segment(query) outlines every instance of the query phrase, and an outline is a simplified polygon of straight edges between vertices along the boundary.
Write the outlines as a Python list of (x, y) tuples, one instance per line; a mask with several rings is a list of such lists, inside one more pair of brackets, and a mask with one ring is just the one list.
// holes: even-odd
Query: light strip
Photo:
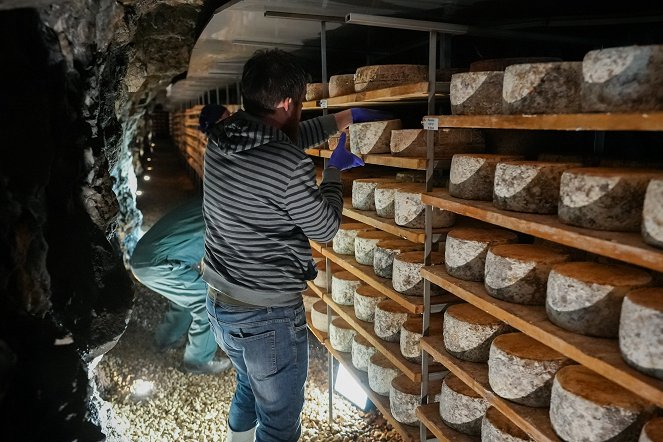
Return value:
[(422, 31), (428, 32), (435, 31), (447, 34), (460, 35), (466, 34), (470, 31), (470, 26), (456, 24), (427, 21), (372, 15), (353, 13), (348, 13), (345, 18), (346, 23), (351, 24), (399, 29)]
[(280, 11), (268, 10), (264, 12), (264, 17), (273, 18), (281, 18), (298, 20), (315, 21), (322, 21), (330, 23), (338, 23), (342, 24), (346, 22), (345, 17), (339, 16), (332, 16), (312, 14), (308, 14)]

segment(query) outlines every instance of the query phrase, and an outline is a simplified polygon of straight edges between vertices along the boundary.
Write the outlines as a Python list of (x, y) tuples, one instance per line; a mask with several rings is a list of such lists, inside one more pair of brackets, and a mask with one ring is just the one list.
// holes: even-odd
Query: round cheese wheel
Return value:
[(350, 137), (350, 149), (352, 153), (358, 155), (390, 153), (390, 147), (391, 131), (401, 129), (401, 120), (397, 119), (388, 120), (353, 124), (349, 125)]
[(355, 259), (360, 264), (373, 266), (374, 257), (374, 253), (377, 243), (383, 240), (395, 240), (399, 238), (394, 235), (380, 230), (375, 230), (371, 231), (359, 232), (355, 238)]
[(378, 352), (377, 352), (369, 358), (368, 375), (369, 387), (376, 393), (383, 396), (389, 396), (391, 385), (391, 381), (401, 373), (388, 358)]
[[(424, 286), (424, 280), (420, 272), (421, 268), (424, 267), (424, 253), (418, 251), (401, 253), (395, 256), (393, 262), (392, 284), (394, 289), (400, 293), (411, 296), (423, 296)], [(440, 252), (431, 252), (431, 265), (440, 265), (444, 264), (444, 254)], [(437, 286), (431, 284), (431, 294), (438, 294), (444, 293), (444, 290)]]
[(375, 308), (374, 325), (374, 330), (377, 337), (389, 342), (399, 342), (401, 327), (410, 316), (408, 311), (395, 301), (389, 299), (378, 303)]
[(357, 332), (355, 329), (342, 318), (337, 318), (332, 321), (329, 331), (330, 345), (336, 350), (340, 352), (351, 352), (353, 339)]
[(354, 244), (357, 233), (364, 231), (375, 230), (374, 228), (362, 223), (343, 223), (334, 237), (332, 241), (332, 247), (334, 252), (347, 255), (354, 255), (355, 249)]
[[(327, 304), (322, 300), (316, 302), (313, 306), (311, 310), (311, 318), (312, 326), (318, 330), (326, 333), (328, 332), (327, 311)], [(332, 309), (332, 320), (339, 317)]]
[(332, 274), (331, 294), (333, 301), (341, 305), (353, 305), (354, 301), (354, 295), (355, 289), (361, 285), (361, 280), (348, 271), (343, 271)]
[(444, 345), (447, 352), (460, 359), (472, 362), (484, 362), (488, 361), (491, 342), (498, 336), (512, 331), (511, 327), (469, 303), (451, 305), (444, 313), (443, 333)]
[(450, 169), (449, 188), (449, 194), (454, 197), (465, 199), (492, 201), (495, 172), (497, 164), (504, 161), (521, 159), (519, 156), (494, 154), (457, 154), (452, 157)]
[[(313, 284), (320, 288), (327, 289), (327, 266), (325, 260), (316, 262), (317, 273), (318, 272), (314, 280), (313, 279)], [(342, 271), (342, 268), (337, 264), (331, 262), (331, 269), (332, 273)]]
[(353, 180), (352, 191), (352, 207), (359, 210), (374, 211), (375, 209), (375, 190), (378, 185), (383, 184), (394, 183), (396, 178), (365, 178), (363, 179), (357, 179)]
[(349, 129), (347, 128), (329, 137), (328, 142), (328, 146), (329, 150), (335, 150), (338, 145), (340, 141), (341, 134), (344, 133), (346, 134), (346, 138), (345, 145), (346, 147), (350, 145), (350, 136)]
[(663, 179), (652, 179), (648, 185), (645, 196), (643, 209), (642, 230), (642, 235), (645, 242), (656, 247), (663, 247)]
[(302, 294), (303, 302), (305, 309), (306, 312), (311, 312), (312, 307), (313, 305), (314, 304), (320, 300), (320, 298), (311, 288), (307, 288)]
[(527, 434), (505, 417), (494, 407), (489, 407), (486, 412), (483, 418), (481, 428), (481, 438), (482, 442), (527, 442), (532, 440)]
[(354, 76), (354, 80), (355, 92), (360, 92), (381, 89), (400, 85), (427, 81), (428, 77), (428, 67), (424, 65), (395, 64), (391, 65), (378, 65), (366, 66), (358, 68)]
[(334, 97), (352, 94), (355, 92), (354, 78), (354, 74), (345, 74), (341, 75), (334, 75), (330, 77), (329, 82), (329, 96)]
[(485, 71), (483, 72), (475, 72), (459, 73), (452, 75), (450, 86), (450, 97), (452, 114), (457, 115), (477, 115), (498, 114), (502, 114), (502, 92), (504, 76), (504, 72), (500, 71)]
[(355, 289), (354, 296), (354, 306), (355, 316), (359, 319), (368, 322), (374, 322), (375, 308), (379, 303), (387, 299), (387, 296), (373, 287), (366, 285), (361, 285)]
[(628, 364), (647, 374), (663, 379), (663, 288), (644, 288), (629, 292), (624, 299), (621, 312), (619, 331), (619, 342), (621, 353)]
[[(483, 151), (484, 145), (484, 139), (482, 133), (475, 129), (442, 128), (434, 132), (434, 143), (433, 154), (434, 158), (447, 158), (451, 155), (458, 153)], [(427, 131), (422, 129), (402, 129), (392, 131), (390, 143), (391, 154), (395, 156), (414, 157), (424, 158), (427, 157)]]
[[(389, 393), (390, 411), (395, 420), (406, 425), (416, 425), (420, 422), (416, 415), (416, 410), (421, 404), (421, 384), (410, 380), (405, 374), (401, 374), (392, 380)], [(429, 382), (428, 387), (428, 391), (429, 397), (433, 397), (440, 392), (442, 380), (434, 380)]]
[(393, 183), (391, 184), (381, 184), (376, 187), (374, 192), (375, 200), (375, 209), (378, 216), (385, 218), (393, 219), (395, 218), (394, 207), (394, 199), (396, 190), (405, 186), (405, 183)]
[(306, 101), (310, 101), (319, 100), (324, 98), (323, 87), (323, 83), (308, 83), (306, 86), (306, 95), (305, 97)]
[(405, 240), (383, 240), (378, 242), (375, 248), (373, 265), (375, 274), (384, 278), (392, 278), (392, 272), (394, 257), (401, 253), (413, 251), (419, 251), (424, 250), (424, 245), (415, 243)]
[(484, 277), (486, 255), (490, 247), (505, 244), (517, 242), (518, 238), (517, 234), (508, 230), (485, 228), (456, 228), (448, 232), (446, 239), (444, 263), (448, 274), (460, 279), (472, 281), (483, 281)]
[(622, 303), (626, 293), (632, 289), (649, 285), (652, 281), (651, 275), (642, 270), (628, 266), (587, 262), (574, 262), (554, 266), (549, 275), (546, 302), (546, 311), (550, 320), (557, 325), (573, 332), (598, 337), (617, 337)]
[(353, 366), (357, 369), (362, 371), (367, 372), (370, 359), (376, 352), (376, 349), (364, 338), (361, 335), (357, 334), (353, 337), (351, 354)]
[(517, 64), (526, 64), (541, 63), (561, 61), (559, 58), (549, 57), (514, 57), (512, 58), (486, 59), (477, 61), (470, 63), (469, 68), (470, 72), (493, 71), (504, 71), (509, 66)]
[(645, 424), (639, 437), (638, 442), (663, 442), (663, 417), (659, 417), (650, 420)]
[(553, 429), (563, 440), (596, 442), (611, 441), (632, 441), (637, 439), (644, 424), (654, 411), (654, 406), (641, 398), (586, 368), (579, 365), (570, 365), (559, 370), (553, 383), (550, 408), (550, 418)]
[(532, 407), (549, 407), (550, 393), (555, 374), (562, 367), (572, 362), (565, 356), (522, 333), (508, 333), (495, 338), (491, 345), (488, 364), (489, 370), (489, 382), (492, 389), (496, 394), (504, 398), (520, 404)]
[(489, 294), (494, 297), (502, 300), (519, 304), (536, 305), (545, 305), (547, 283), (550, 270), (556, 264), (568, 261), (569, 255), (556, 249), (532, 244), (506, 244), (493, 247), (488, 251), (486, 258), (485, 277), (485, 287)]
[[(394, 207), (395, 221), (397, 225), (410, 228), (425, 228), (425, 206), (421, 200), (421, 196), (425, 189), (422, 185), (413, 185), (401, 187), (395, 190), (394, 199)], [(455, 220), (455, 213), (445, 210), (437, 208), (433, 208), (432, 224), (433, 228), (439, 228), (448, 227), (454, 224)]]
[(487, 401), (453, 374), (446, 376), (441, 387), (439, 409), (441, 418), (445, 424), (454, 429), (465, 434), (479, 436), (481, 431), (481, 425), (482, 419), (489, 405)]
[[(423, 327), (423, 317), (417, 316), (415, 317), (410, 317), (402, 324), (400, 335), (400, 349), (401, 353), (405, 359), (415, 362), (421, 362), (422, 358), (421, 353), (420, 341), (422, 337)], [(443, 312), (430, 314), (429, 331), (430, 336), (442, 335)]]

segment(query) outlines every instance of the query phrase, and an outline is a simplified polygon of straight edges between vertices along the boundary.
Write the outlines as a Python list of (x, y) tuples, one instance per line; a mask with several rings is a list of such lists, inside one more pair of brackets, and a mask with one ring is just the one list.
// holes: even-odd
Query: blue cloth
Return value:
[(167, 298), (170, 302), (170, 307), (156, 331), (155, 340), (158, 346), (165, 347), (173, 345), (188, 332), (188, 340), (184, 354), (184, 362), (191, 364), (202, 364), (212, 360), (217, 349), (217, 345), (209, 323), (206, 307), (207, 285), (203, 280), (198, 267), (204, 253), (204, 243), (205, 225), (202, 213), (202, 198), (196, 198), (171, 211), (157, 221), (139, 241), (132, 255), (130, 262), (134, 275), (144, 285)]
[(304, 390), (308, 367), (308, 356), (307, 327), (303, 303), (288, 307), (252, 307), (224, 304), (216, 300), (216, 290), (210, 288), (207, 304), (211, 323), (219, 346), (224, 350), (234, 365), (237, 375), (237, 387), (230, 407), (228, 421), (231, 431), (244, 432), (258, 425), (255, 436), (257, 442), (296, 442), (301, 434), (300, 414), (304, 403)]

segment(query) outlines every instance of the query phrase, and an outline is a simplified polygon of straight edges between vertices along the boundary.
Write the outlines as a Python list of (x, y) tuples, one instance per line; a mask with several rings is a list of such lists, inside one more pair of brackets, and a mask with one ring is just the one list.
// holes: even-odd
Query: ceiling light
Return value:
[(144, 175), (143, 177), (144, 181), (150, 181), (151, 177), (148, 175)]

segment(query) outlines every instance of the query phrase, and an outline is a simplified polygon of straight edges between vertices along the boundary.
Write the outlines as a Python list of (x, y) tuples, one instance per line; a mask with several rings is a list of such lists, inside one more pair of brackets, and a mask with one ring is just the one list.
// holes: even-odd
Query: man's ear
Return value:
[(293, 102), (292, 98), (285, 98), (285, 99), (278, 103), (276, 107), (277, 109), (279, 108), (283, 108), (287, 113), (293, 106)]

